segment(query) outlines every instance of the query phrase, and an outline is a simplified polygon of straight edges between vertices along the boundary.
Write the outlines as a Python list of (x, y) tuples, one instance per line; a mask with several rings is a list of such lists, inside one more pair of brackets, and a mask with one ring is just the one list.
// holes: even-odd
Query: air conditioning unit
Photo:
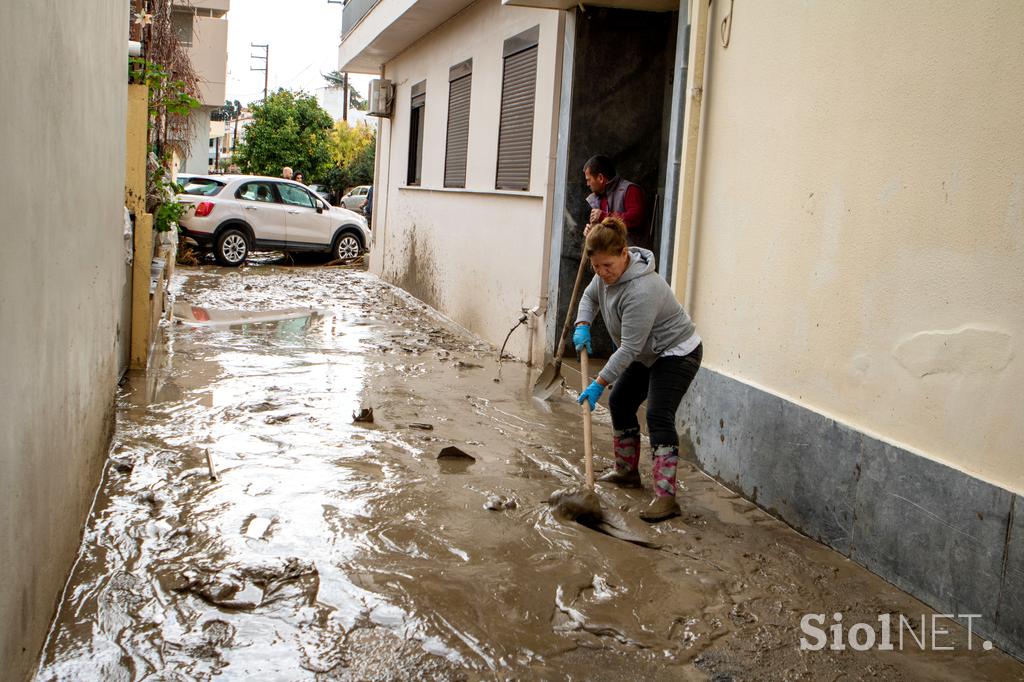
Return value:
[(374, 79), (370, 81), (368, 97), (368, 110), (367, 115), (371, 116), (387, 118), (391, 117), (391, 112), (394, 96), (394, 85), (391, 81), (383, 79)]

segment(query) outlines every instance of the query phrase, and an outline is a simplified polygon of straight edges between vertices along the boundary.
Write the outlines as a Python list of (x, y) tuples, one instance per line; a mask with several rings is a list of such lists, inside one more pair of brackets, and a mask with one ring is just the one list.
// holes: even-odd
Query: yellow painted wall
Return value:
[(1024, 493), (1024, 97), (1024, 4), (1015, 0), (960, 2), (735, 2), (730, 46), (722, 47), (718, 29), (729, 3), (713, 4), (696, 215), (692, 310), (706, 345), (706, 366), (1004, 487)]

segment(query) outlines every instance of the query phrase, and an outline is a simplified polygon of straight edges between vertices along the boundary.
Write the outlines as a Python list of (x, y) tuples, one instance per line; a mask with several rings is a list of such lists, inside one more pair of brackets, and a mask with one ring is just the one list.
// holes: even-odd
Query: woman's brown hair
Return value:
[(625, 223), (619, 218), (610, 216), (590, 228), (586, 241), (586, 254), (588, 258), (600, 253), (618, 256), (627, 245), (626, 235), (627, 231)]

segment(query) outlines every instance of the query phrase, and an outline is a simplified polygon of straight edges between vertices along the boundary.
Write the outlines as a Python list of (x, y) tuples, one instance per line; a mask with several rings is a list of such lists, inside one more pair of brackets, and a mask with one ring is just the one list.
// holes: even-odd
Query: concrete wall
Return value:
[[(24, 679), (33, 668), (76, 551), (112, 431), (117, 361), (117, 326), (124, 275), (123, 228), (128, 0), (67, 0), (61, 3), (9, 0), (0, 5), (0, 79), (0, 131), (4, 161), (0, 166), (0, 218), (5, 246), (0, 252), (0, 359), (0, 519), (0, 667), (5, 679)], [(42, 186), (54, 189), (46, 196), (39, 194)]]
[[(525, 307), (536, 306), (546, 288), (542, 263), (548, 244), (549, 203), (553, 147), (561, 13), (501, 6), (499, 0), (481, 0), (438, 28), (384, 66), (384, 76), (397, 85), (393, 117), (380, 123), (374, 217), (375, 239), (371, 254), (371, 270), (404, 288), (494, 344), (500, 344)], [(530, 189), (527, 193), (494, 190), (500, 110), (503, 40), (539, 24), (540, 34)], [(443, 189), (447, 120), (449, 67), (472, 57), (473, 63), (469, 145), (466, 190)], [(426, 79), (426, 120), (421, 187), (406, 187), (411, 87)], [(528, 334), (517, 330), (506, 351), (525, 359), (528, 351)], [(535, 335), (535, 356), (542, 358), (544, 339), (539, 330)]]
[(1024, 91), (1024, 3), (1003, 1), (962, 3), (917, 1), (900, 3), (736, 3), (730, 46), (723, 48), (718, 35), (724, 4), (713, 7), (698, 206), (692, 312), (706, 341), (705, 366), (877, 437), (1013, 491), (1024, 492), (1024, 412), (1020, 398), (1024, 384), (1024, 140), (1021, 125)]
[(192, 136), (189, 142), (189, 154), (181, 163), (180, 172), (196, 174), (208, 174), (210, 166), (210, 147), (209, 143), (210, 137), (210, 116), (215, 107), (209, 106), (201, 106), (193, 110), (190, 115), (192, 119)]
[(227, 44), (228, 22), (227, 18), (216, 18), (206, 17), (196, 14), (193, 18), (193, 45), (187, 49), (190, 61), (200, 81), (200, 101), (205, 105), (216, 107), (222, 106), (225, 101), (227, 58)]
[(190, 0), (189, 4), (192, 8), (202, 10), (228, 11), (230, 7), (230, 0)]

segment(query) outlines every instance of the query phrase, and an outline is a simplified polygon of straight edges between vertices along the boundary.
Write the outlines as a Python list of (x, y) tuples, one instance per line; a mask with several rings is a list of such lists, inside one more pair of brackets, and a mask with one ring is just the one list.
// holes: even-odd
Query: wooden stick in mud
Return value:
[[(593, 490), (595, 485), (593, 468), (591, 416), (591, 409), (588, 401), (584, 400), (582, 404), (583, 431), (584, 437), (584, 448), (586, 483), (588, 489)], [(581, 373), (581, 391), (585, 391), (589, 382), (588, 353), (586, 348), (582, 348), (580, 353)]]
[(217, 482), (218, 476), (214, 463), (212, 455), (207, 447), (205, 450), (205, 452), (209, 471), (210, 479)]

